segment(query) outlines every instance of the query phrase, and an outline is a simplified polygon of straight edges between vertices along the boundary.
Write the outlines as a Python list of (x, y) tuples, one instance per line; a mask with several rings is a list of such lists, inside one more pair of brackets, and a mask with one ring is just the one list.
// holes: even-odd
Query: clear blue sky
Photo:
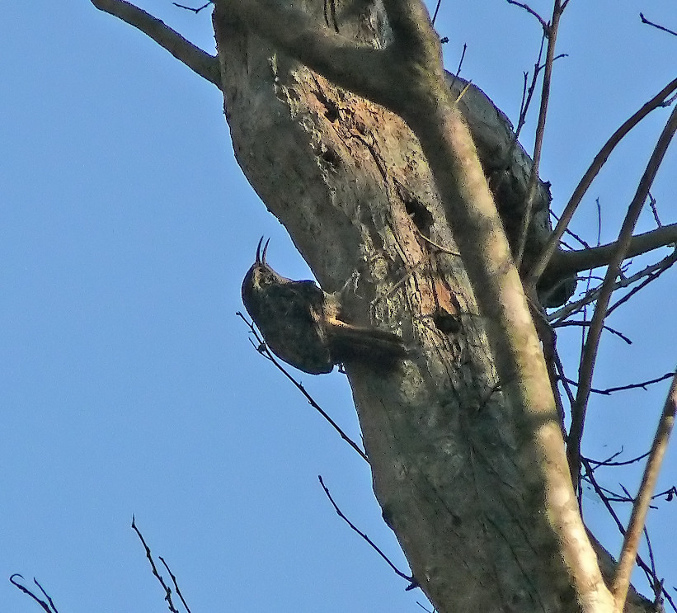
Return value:
[[(321, 472), (343, 510), (406, 570), (394, 538), (381, 521), (366, 467), (250, 344), (245, 326), (238, 320), (240, 283), (262, 234), (272, 237), (269, 259), (290, 278), (309, 274), (281, 227), (258, 200), (234, 162), (219, 92), (133, 29), (94, 9), (87, 1), (37, 2), (4, 2), (0, 10), (0, 138), (4, 151), (0, 164), (0, 437), (0, 612), (36, 612), (38, 607), (6, 581), (13, 572), (39, 579), (62, 613), (165, 611), (163, 597), (130, 525), (133, 513), (153, 550), (169, 562), (194, 613), (211, 611), (416, 612), (420, 594), (403, 592), (406, 585), (335, 516), (316, 479)], [(677, 39), (640, 24), (638, 12), (677, 29), (674, 1), (572, 1), (564, 18), (558, 51), (570, 55), (557, 61), (541, 176), (552, 183), (556, 207), (561, 207), (601, 144), (630, 114), (674, 77)], [(448, 66), (454, 71), (464, 42), (469, 45), (462, 74), (483, 88), (513, 120), (518, 112), (523, 71), (532, 70), (541, 30), (534, 18), (500, 0), (444, 1), (438, 22), (439, 32), (451, 39), (446, 48)], [(609, 321), (633, 339), (632, 347), (610, 336), (601, 354), (595, 383), (599, 388), (647, 379), (673, 370), (677, 361), (677, 271), (670, 272)], [(622, 146), (585, 201), (574, 228), (592, 243), (598, 235), (594, 199), (602, 204), (602, 241), (612, 239), (668, 113), (658, 111)], [(626, 458), (647, 450), (668, 385), (592, 401), (584, 452), (599, 459), (624, 448)], [(311, 393), (356, 439), (360, 436), (343, 376), (301, 377)], [(669, 586), (677, 584), (675, 505), (663, 504), (650, 517), (657, 562)], [(207, 11), (195, 16), (162, 0), (147, 0), (142, 4), (209, 51), (214, 46)], [(665, 223), (677, 222), (677, 147), (674, 143), (653, 190)], [(621, 543), (601, 507), (589, 501), (589, 518), (615, 553)], [(572, 377), (579, 335), (575, 331), (561, 334)], [(615, 489), (619, 480), (635, 492), (637, 472), (599, 476)], [(673, 445), (663, 472), (662, 487), (675, 484), (677, 456)], [(531, 6), (547, 15), (550, 2), (534, 0)], [(652, 228), (652, 217), (642, 216), (640, 230)], [(527, 129), (522, 142), (531, 149), (532, 132)]]

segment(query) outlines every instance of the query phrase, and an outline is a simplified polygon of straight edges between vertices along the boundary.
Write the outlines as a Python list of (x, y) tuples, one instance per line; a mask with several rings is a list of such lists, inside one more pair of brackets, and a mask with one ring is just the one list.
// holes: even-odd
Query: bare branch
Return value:
[[(574, 273), (607, 265), (611, 260), (618, 246), (618, 241), (606, 245), (573, 251), (560, 251), (555, 254), (548, 268), (548, 272), (555, 275), (559, 278)], [(628, 246), (625, 258), (634, 257), (662, 247), (677, 243), (677, 223), (657, 228), (651, 231), (633, 236)]]
[(213, 0), (210, 0), (201, 6), (196, 8), (185, 5), (180, 4), (176, 2), (173, 2), (173, 5), (179, 8), (180, 8), (191, 11), (197, 14), (206, 8), (211, 4), (213, 4)]
[(584, 195), (616, 146), (627, 134), (634, 127), (653, 110), (664, 105), (665, 101), (670, 94), (677, 89), (677, 79), (674, 79), (644, 105), (616, 130), (595, 157), (572, 194), (553, 233), (550, 237), (537, 262), (533, 267), (527, 278), (526, 285), (534, 286), (547, 267), (548, 263), (555, 252), (563, 235)]
[(677, 127), (677, 106), (672, 112), (660, 136), (641, 179), (634, 197), (629, 207), (621, 229), (614, 254), (609, 264), (597, 301), (591, 325), (587, 335), (579, 372), (579, 385), (576, 400), (572, 408), (572, 420), (567, 450), (573, 483), (579, 482), (580, 466), (580, 448), (585, 420), (585, 416), (602, 329), (608, 306), (623, 258), (630, 244), (632, 233), (648, 193)]
[(90, 0), (97, 9), (108, 13), (135, 27), (148, 36), (197, 74), (215, 85), (220, 89), (221, 85), (220, 67), (217, 58), (209, 54), (186, 39), (163, 22), (140, 8), (124, 0)]
[(675, 36), (677, 36), (677, 32), (674, 31), (651, 21), (645, 18), (644, 14), (640, 12), (640, 18), (643, 24), (649, 25), (658, 29), (666, 32)]
[(48, 602), (43, 601), (30, 590), (15, 580), (15, 577), (19, 577), (23, 580), (23, 576), (18, 573), (16, 573), (10, 576), (9, 580), (12, 584), (39, 604), (46, 613), (58, 613), (58, 612), (50, 596), (45, 591), (35, 577), (34, 582), (38, 587), (42, 593), (47, 599)]
[[(614, 287), (614, 291), (620, 288), (628, 287), (639, 280), (646, 278), (640, 285), (634, 288), (614, 305), (607, 310), (607, 317), (611, 310), (617, 308), (621, 303), (626, 301), (627, 297), (635, 293), (656, 279), (677, 262), (677, 248), (672, 253), (658, 262), (650, 265), (630, 276), (622, 278), (615, 282)], [(580, 299), (563, 307), (548, 315), (548, 320), (556, 323), (564, 320), (573, 314), (581, 310), (584, 306), (593, 302), (598, 298), (601, 292), (601, 285), (586, 293), (581, 299)]]
[(544, 30), (541, 40), (538, 55), (534, 67), (532, 79), (528, 89), (527, 86), (528, 73), (524, 72), (524, 80), (522, 100), (520, 106), (520, 110), (518, 122), (515, 129), (514, 140), (516, 143), (519, 138), (520, 133), (526, 122), (526, 118), (529, 110), (538, 79), (538, 76), (542, 68), (541, 61), (547, 31)]
[(520, 270), (531, 219), (533, 206), (539, 181), (538, 173), (540, 164), (550, 93), (556, 42), (560, 20), (563, 10), (560, 0), (555, 0), (550, 24), (545, 30), (548, 41), (541, 96), (541, 100), (537, 125), (533, 155), (533, 162), (527, 190), (527, 195), (516, 257), (516, 266)]
[[(603, 504), (612, 518), (620, 533), (625, 536), (626, 531), (603, 488), (599, 484), (594, 475), (594, 470), (591, 466), (589, 460), (582, 458), (582, 464), (586, 472), (584, 478), (590, 483)], [(652, 584), (658, 580), (652, 569), (638, 554), (637, 559), (638, 566), (644, 571), (646, 576)], [(662, 585), (661, 587), (662, 595), (675, 611), (677, 611), (677, 607), (670, 594)]]
[[(564, 321), (553, 324), (553, 327), (589, 327), (592, 322), (588, 321), (572, 320), (574, 321)], [(619, 331), (609, 326), (605, 325), (604, 324), (603, 328), (612, 334), (620, 338), (628, 344), (632, 344), (632, 341), (625, 335)]]
[(657, 279), (677, 261), (677, 247), (670, 256), (668, 256), (659, 262), (655, 269), (651, 271), (643, 281), (628, 292), (607, 310), (607, 317), (620, 306), (628, 301), (631, 297), (644, 288), (649, 284)]
[(328, 489), (324, 483), (322, 476), (318, 475), (319, 481), (325, 493), (339, 517), (345, 521), (349, 525), (351, 529), (363, 538), (386, 562), (397, 575), (410, 582), (410, 585), (405, 589), (410, 590), (418, 587), (418, 583), (414, 577), (407, 575), (398, 569), (376, 544), (363, 532), (358, 529), (344, 514), (333, 499)]
[(594, 464), (596, 468), (601, 466), (608, 467), (627, 466), (636, 463), (640, 461), (649, 455), (649, 451), (640, 455), (624, 461), (612, 461), (617, 457), (623, 452), (621, 451), (614, 454), (609, 458), (605, 460), (599, 461), (587, 458), (587, 460), (591, 465)]
[(131, 526), (138, 536), (145, 550), (146, 556), (151, 566), (152, 573), (161, 585), (165, 593), (165, 601), (167, 602), (168, 608), (171, 613), (180, 613), (175, 607), (171, 596), (172, 592), (171, 588), (166, 583), (158, 571), (153, 558), (151, 550), (147, 544), (142, 534), (135, 523), (135, 518), (133, 517)]
[(615, 599), (617, 612), (622, 613), (630, 581), (630, 577), (634, 566), (640, 539), (644, 527), (649, 506), (662, 461), (665, 454), (677, 411), (677, 374), (675, 374), (672, 383), (657, 430), (636, 501), (634, 505), (624, 541), (612, 590)]
[(183, 596), (178, 584), (176, 577), (170, 568), (165, 560), (162, 556), (157, 556), (162, 563), (166, 569), (170, 576), (175, 589), (176, 594), (178, 595), (187, 612), (188, 613), (192, 613), (188, 605)]
[[(669, 378), (674, 377), (676, 373), (671, 372), (656, 378), (641, 382), (619, 386), (603, 389), (599, 389), (591, 387), (590, 391), (601, 395), (610, 395), (615, 392), (641, 388), (642, 389), (646, 390), (647, 386), (661, 382)], [(567, 383), (573, 385), (577, 385), (575, 381), (566, 378)], [(605, 463), (597, 463), (601, 465)]]
[(526, 4), (515, 0), (507, 0), (508, 4), (514, 5), (522, 8), (536, 18), (539, 22), (545, 33), (547, 34), (549, 27), (547, 23), (536, 11)]

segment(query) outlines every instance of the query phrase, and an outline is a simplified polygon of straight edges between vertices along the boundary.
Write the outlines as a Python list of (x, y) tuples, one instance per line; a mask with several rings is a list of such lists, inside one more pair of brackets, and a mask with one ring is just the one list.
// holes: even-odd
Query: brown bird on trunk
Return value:
[(391, 332), (349, 324), (341, 319), (341, 292), (327, 294), (314, 282), (309, 280), (295, 281), (279, 275), (266, 263), (267, 241), (261, 251), (263, 237), (259, 242), (256, 253), (256, 260), (245, 276), (242, 286), (242, 299), (247, 311), (261, 332), (268, 347), (281, 359), (302, 371), (312, 374), (330, 373), (335, 365), (353, 360), (364, 361), (385, 367), (392, 367), (397, 359), (404, 357), (406, 352), (401, 338)]

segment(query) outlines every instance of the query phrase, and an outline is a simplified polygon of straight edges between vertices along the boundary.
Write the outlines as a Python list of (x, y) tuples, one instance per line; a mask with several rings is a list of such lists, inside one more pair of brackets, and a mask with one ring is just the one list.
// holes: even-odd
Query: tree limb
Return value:
[(221, 88), (221, 81), (219, 63), (217, 58), (209, 54), (186, 39), (159, 19), (140, 8), (124, 0), (90, 0), (97, 9), (108, 13), (135, 27), (148, 36), (201, 77)]
[[(574, 273), (607, 265), (611, 260), (618, 246), (618, 241), (597, 247), (573, 251), (562, 251), (555, 253), (548, 267), (548, 274), (554, 274), (559, 278)], [(677, 243), (677, 223), (660, 227), (651, 231), (633, 236), (624, 257), (625, 259), (646, 253), (652, 250), (672, 244)]]
[(629, 524), (626, 533), (612, 590), (615, 600), (617, 613), (622, 613), (626, 598), (632, 572), (637, 555), (637, 551), (660, 468), (674, 423), (677, 407), (677, 374), (674, 375), (652, 446), (640, 487), (639, 492), (634, 504)]

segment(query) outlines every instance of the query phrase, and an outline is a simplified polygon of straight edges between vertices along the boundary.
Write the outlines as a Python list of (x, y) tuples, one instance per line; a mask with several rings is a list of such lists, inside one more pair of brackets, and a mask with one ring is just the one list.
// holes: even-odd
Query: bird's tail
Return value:
[(371, 327), (366, 327), (351, 325), (336, 318), (332, 318), (327, 321), (327, 331), (331, 354), (334, 362), (365, 361), (373, 362), (374, 365), (391, 366), (406, 356), (407, 352), (402, 339), (394, 333)]

